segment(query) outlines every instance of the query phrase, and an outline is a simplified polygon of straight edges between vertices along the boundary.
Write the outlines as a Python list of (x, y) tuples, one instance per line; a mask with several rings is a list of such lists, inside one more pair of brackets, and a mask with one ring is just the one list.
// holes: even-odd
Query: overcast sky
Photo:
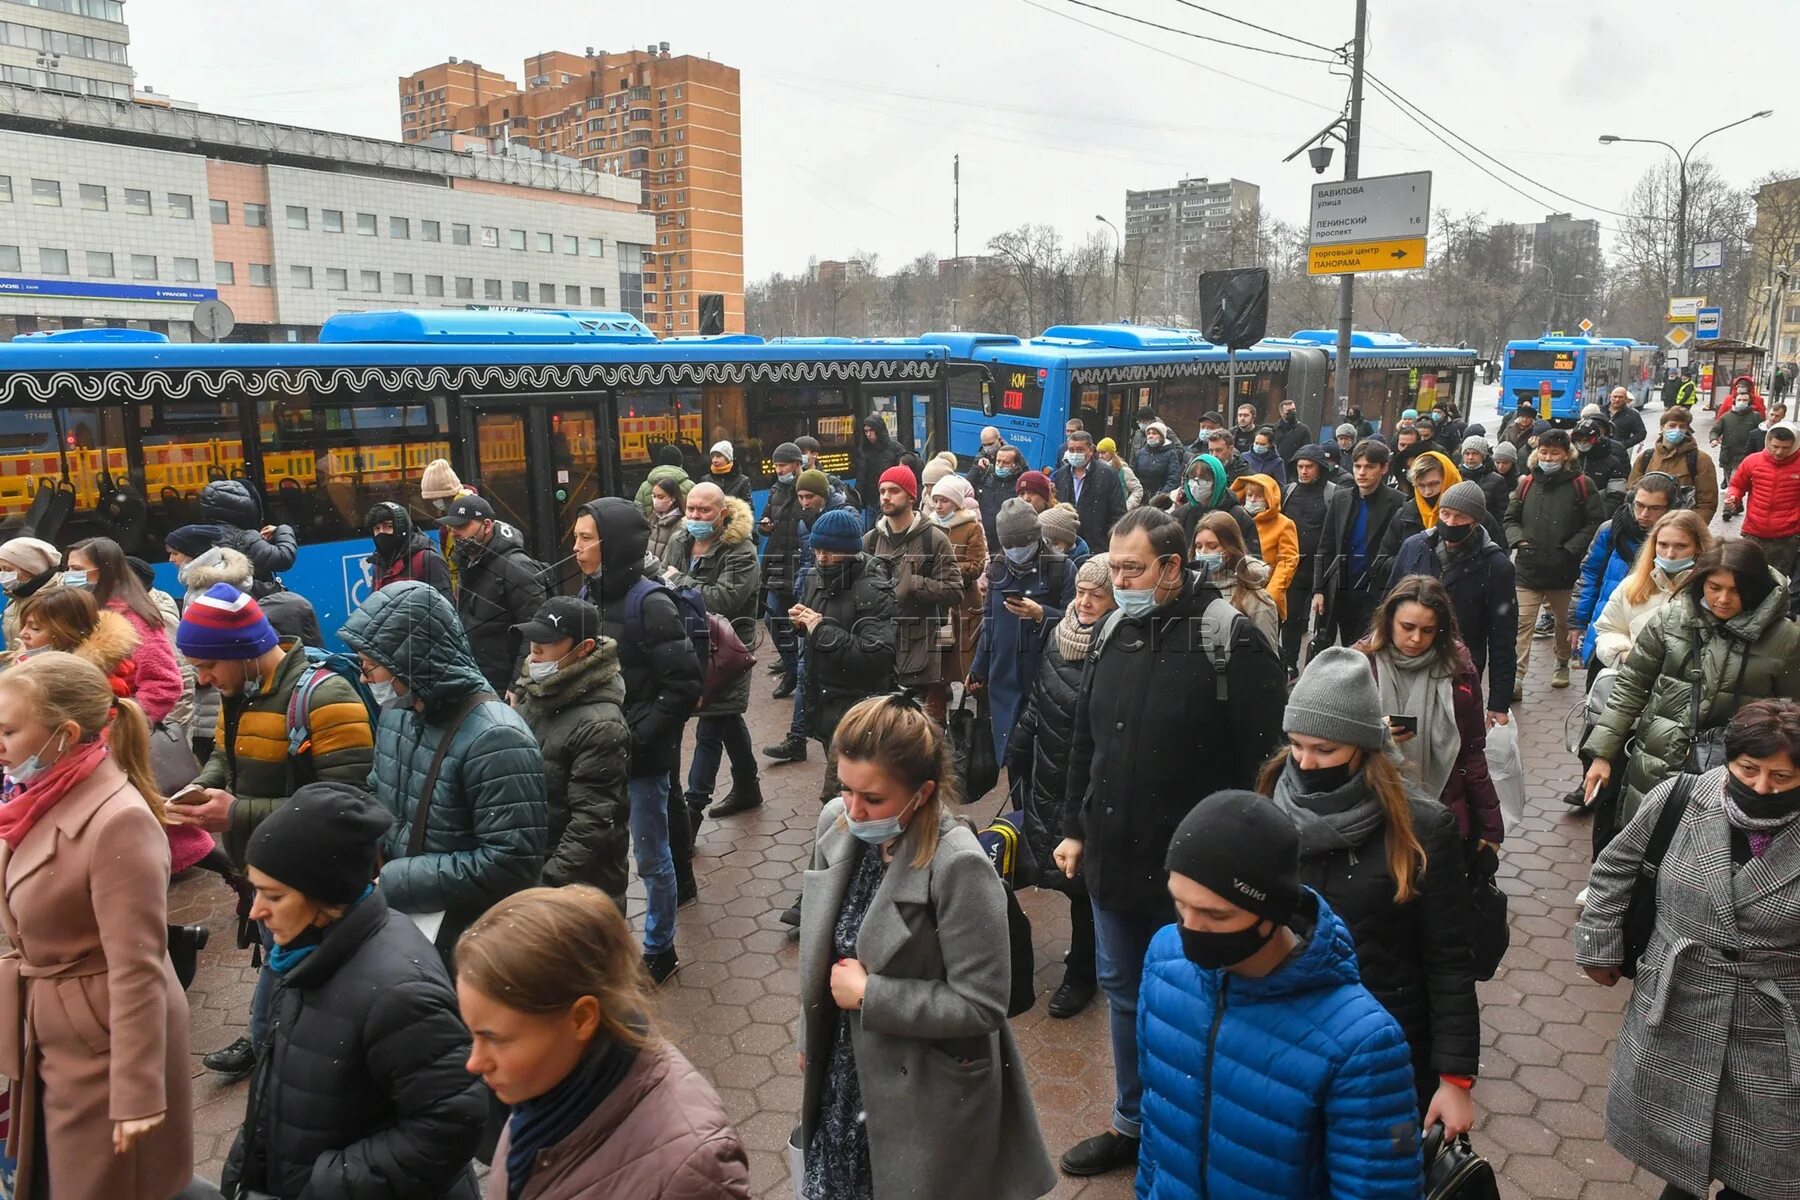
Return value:
[[(751, 278), (869, 250), (890, 269), (923, 252), (951, 254), (951, 157), (962, 155), (962, 250), (973, 253), (994, 233), (1029, 220), (1084, 238), (1102, 213), (1122, 226), (1125, 189), (1165, 186), (1183, 176), (1236, 177), (1261, 185), (1264, 208), (1291, 221), (1303, 218), (1313, 174), (1304, 159), (1280, 160), (1337, 113), (1348, 86), (1325, 65), (1273, 57), (1132, 24), (1065, 0), (850, 0), (697, 0), (669, 9), (568, 0), (382, 0), (138, 0), (128, 6), (138, 81), (210, 110), (397, 140), (397, 76), (455, 55), (521, 79), (524, 56), (543, 50), (623, 49), (656, 41), (735, 65), (742, 72), (747, 275)], [(1668, 153), (1654, 146), (1597, 145), (1598, 133), (1660, 138), (1685, 148), (1697, 134), (1764, 107), (1776, 115), (1711, 138), (1702, 149), (1739, 186), (1771, 170), (1800, 168), (1800, 97), (1780, 94), (1768, 72), (1788, 77), (1800, 30), (1797, 0), (1735, 0), (1728, 6), (1666, 0), (1606, 0), (1585, 6), (1529, 0), (1371, 0), (1369, 72), (1490, 155), (1584, 203), (1619, 210), (1638, 173)], [(1617, 223), (1605, 213), (1554, 196), (1488, 165), (1535, 199), (1503, 187), (1448, 151), (1371, 88), (1364, 110), (1363, 175), (1434, 170), (1434, 204), (1529, 222), (1556, 208)], [(1208, 7), (1329, 47), (1349, 40), (1352, 0), (1209, 0)], [(1172, 0), (1093, 0), (1099, 6), (1196, 33), (1314, 57), (1318, 51), (1225, 21)]]

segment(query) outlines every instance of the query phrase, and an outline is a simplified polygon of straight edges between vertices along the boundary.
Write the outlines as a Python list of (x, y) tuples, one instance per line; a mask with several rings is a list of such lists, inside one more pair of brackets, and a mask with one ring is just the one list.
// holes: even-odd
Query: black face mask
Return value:
[(406, 545), (408, 540), (407, 534), (395, 533), (379, 533), (372, 535), (377, 555), (384, 559), (392, 559), (402, 551)]
[(1759, 794), (1728, 770), (1726, 782), (1727, 794), (1744, 816), (1762, 820), (1786, 817), (1800, 809), (1800, 787), (1769, 794)]
[(1289, 765), (1300, 785), (1302, 794), (1315, 795), (1333, 792), (1347, 785), (1355, 773), (1349, 762), (1332, 766), (1310, 769), (1302, 768), (1290, 758)]
[(1458, 545), (1467, 540), (1478, 526), (1474, 524), (1460, 525), (1450, 525), (1440, 521), (1438, 525), (1446, 542), (1452, 545)]
[(1262, 932), (1263, 921), (1259, 920), (1254, 924), (1242, 930), (1223, 933), (1192, 930), (1184, 925), (1177, 926), (1184, 955), (1197, 966), (1209, 970), (1219, 970), (1241, 963), (1262, 950), (1274, 936), (1276, 926), (1272, 924), (1267, 933)]

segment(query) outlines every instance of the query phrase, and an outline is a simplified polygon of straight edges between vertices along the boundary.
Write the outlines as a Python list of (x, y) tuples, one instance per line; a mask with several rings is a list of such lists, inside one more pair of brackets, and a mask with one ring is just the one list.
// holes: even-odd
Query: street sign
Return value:
[(1696, 243), (1692, 246), (1691, 257), (1691, 269), (1698, 270), (1720, 269), (1723, 264), (1724, 243), (1716, 240)]
[(226, 302), (216, 299), (208, 299), (196, 305), (191, 320), (195, 333), (213, 342), (218, 342), (231, 333), (235, 326), (234, 314)]
[(1720, 337), (1721, 319), (1721, 309), (1717, 307), (1701, 307), (1696, 311), (1695, 340), (1716, 340)]
[(1665, 338), (1670, 344), (1678, 349), (1686, 345), (1693, 335), (1685, 326), (1677, 325), (1670, 328)]
[(1695, 296), (1691, 297), (1671, 297), (1668, 302), (1667, 320), (1674, 322), (1694, 322), (1700, 306), (1704, 305), (1706, 300), (1705, 296)]
[(1309, 247), (1309, 274), (1314, 276), (1418, 269), (1426, 267), (1426, 240), (1423, 236), (1379, 241), (1316, 245)]
[(1308, 243), (1314, 247), (1330, 244), (1379, 242), (1400, 239), (1422, 239), (1427, 235), (1430, 211), (1431, 172), (1405, 174), (1316, 184), (1312, 185)]
[(1589, 334), (1595, 326), (1593, 322), (1587, 318), (1583, 318), (1578, 324), (1578, 327), (1584, 335)]

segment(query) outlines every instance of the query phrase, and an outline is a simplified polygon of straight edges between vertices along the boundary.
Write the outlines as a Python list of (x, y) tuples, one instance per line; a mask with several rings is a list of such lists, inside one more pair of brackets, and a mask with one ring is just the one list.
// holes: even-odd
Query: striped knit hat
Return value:
[(188, 604), (178, 627), (176, 640), (178, 649), (191, 660), (206, 661), (255, 659), (278, 646), (279, 638), (252, 597), (225, 583), (218, 583)]

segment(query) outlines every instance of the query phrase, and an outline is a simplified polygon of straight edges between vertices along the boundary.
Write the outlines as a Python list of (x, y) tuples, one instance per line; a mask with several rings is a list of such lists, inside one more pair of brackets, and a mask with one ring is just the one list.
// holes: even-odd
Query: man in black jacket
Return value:
[(1119, 472), (1096, 463), (1093, 435), (1085, 430), (1078, 430), (1070, 435), (1063, 464), (1056, 469), (1052, 477), (1056, 495), (1060, 500), (1073, 503), (1077, 512), (1081, 539), (1091, 548), (1105, 544), (1113, 526), (1126, 512), (1127, 504)]
[(375, 551), (365, 559), (367, 576), (371, 593), (400, 580), (415, 580), (427, 583), (452, 600), (454, 593), (447, 565), (432, 539), (417, 529), (405, 507), (395, 502), (379, 502), (371, 507), (363, 520), (375, 545)]
[(1567, 432), (1551, 428), (1538, 437), (1536, 469), (1522, 481), (1508, 507), (1505, 523), (1509, 547), (1514, 551), (1518, 598), (1517, 671), (1512, 699), (1522, 699), (1523, 680), (1528, 668), (1533, 631), (1540, 610), (1547, 606), (1553, 615), (1557, 661), (1550, 686), (1561, 689), (1569, 686), (1569, 609), (1582, 561), (1605, 515), (1600, 492), (1575, 466)]
[(583, 506), (576, 520), (574, 548), (584, 568), (597, 556), (600, 570), (589, 575), (581, 594), (601, 609), (603, 636), (616, 642), (626, 691), (625, 712), (631, 730), (630, 825), (638, 875), (644, 880), (647, 904), (644, 939), (646, 965), (654, 982), (661, 983), (677, 967), (674, 944), (677, 884), (671, 847), (671, 836), (686, 836), (686, 829), (671, 830), (670, 821), (686, 814), (678, 792), (671, 800), (671, 773), (677, 765), (684, 725), (699, 702), (704, 682), (694, 648), (676, 601), (668, 589), (643, 574), (650, 526), (640, 507), (622, 497), (604, 497)]
[(871, 527), (880, 514), (877, 495), (881, 474), (900, 463), (903, 447), (892, 438), (885, 420), (878, 414), (872, 414), (863, 421), (854, 456), (855, 483), (861, 506), (864, 527)]
[(1256, 406), (1249, 403), (1242, 403), (1236, 409), (1236, 424), (1231, 433), (1234, 446), (1239, 453), (1248, 453), (1254, 443), (1255, 435), (1258, 427)]
[(1315, 565), (1312, 608), (1316, 617), (1315, 650), (1337, 642), (1351, 646), (1367, 632), (1374, 608), (1384, 593), (1391, 563), (1380, 551), (1388, 529), (1404, 505), (1411, 502), (1383, 484), (1390, 458), (1387, 446), (1373, 439), (1364, 439), (1352, 453), (1353, 487), (1338, 489), (1327, 507)]
[(1291, 399), (1284, 399), (1280, 406), (1280, 419), (1274, 427), (1277, 452), (1283, 460), (1291, 465), (1295, 462), (1301, 448), (1313, 443), (1313, 432), (1308, 426), (1298, 421), (1296, 403)]
[(278, 573), (292, 567), (297, 556), (297, 541), (294, 529), (288, 524), (265, 524), (261, 500), (246, 482), (238, 478), (211, 481), (201, 490), (200, 503), (203, 519), (221, 526), (223, 533), (218, 544), (237, 550), (250, 560), (258, 586), (253, 592), (253, 598), (261, 599), (266, 585), (278, 584)]
[(519, 532), (497, 518), (491, 505), (484, 497), (471, 493), (460, 496), (438, 524), (454, 536), (458, 577), (454, 600), (481, 672), (496, 695), (505, 696), (521, 672), (526, 648), (515, 627), (531, 620), (546, 597), (543, 567), (528, 555)]
[(1588, 412), (1571, 432), (1571, 441), (1577, 456), (1572, 468), (1587, 476), (1601, 495), (1608, 513), (1625, 499), (1627, 477), (1631, 471), (1631, 461), (1626, 449), (1612, 434), (1612, 424), (1605, 418)]
[(1310, 600), (1319, 549), (1325, 525), (1326, 512), (1330, 499), (1341, 487), (1331, 478), (1332, 470), (1324, 447), (1310, 443), (1300, 448), (1293, 461), (1297, 480), (1288, 486), (1282, 497), (1282, 514), (1294, 522), (1298, 539), (1299, 560), (1290, 586), (1286, 620), (1281, 625), (1281, 658), (1290, 677), (1297, 674), (1300, 654), (1311, 614)]
[(1632, 405), (1630, 391), (1623, 386), (1615, 386), (1609, 395), (1607, 415), (1612, 424), (1614, 439), (1626, 448), (1627, 455), (1647, 437), (1646, 427), (1636, 407)]
[[(982, 452), (968, 471), (967, 476), (978, 502), (987, 545), (991, 547), (997, 545), (994, 521), (1002, 504), (1015, 496), (1018, 479), (1026, 470), (1022, 454), (1017, 448), (998, 441), (994, 442), (991, 457), (988, 451), (989, 443), (984, 440)], [(983, 439), (993, 426), (983, 430)], [(993, 430), (997, 439), (999, 431)]]
[(773, 697), (780, 700), (792, 694), (797, 684), (798, 640), (787, 613), (796, 601), (797, 577), (801, 562), (802, 511), (796, 483), (802, 470), (802, 452), (796, 443), (785, 442), (778, 445), (771, 455), (775, 473), (757, 530), (763, 537), (761, 564), (764, 615), (769, 634), (777, 652), (780, 675)]
[[(1286, 679), (1275, 651), (1240, 614), (1233, 614), (1227, 633), (1229, 659), (1222, 679), (1201, 628), (1209, 606), (1220, 594), (1185, 571), (1186, 548), (1180, 525), (1160, 510), (1139, 507), (1116, 525), (1109, 544), (1109, 567), (1121, 608), (1093, 655), (1076, 707), (1062, 841), (1054, 856), (1068, 877), (1082, 872), (1095, 906), (1098, 979), (1109, 1000), (1116, 1097), (1111, 1128), (1074, 1146), (1062, 1157), (1062, 1170), (1073, 1175), (1096, 1175), (1136, 1163), (1140, 1130), (1135, 1011), (1142, 966), (1151, 936), (1172, 919), (1165, 862), (1173, 831), (1194, 804), (1211, 789), (1248, 788), (1280, 737)], [(1197, 786), (1196, 763), (1204, 764), (1205, 786)]]

